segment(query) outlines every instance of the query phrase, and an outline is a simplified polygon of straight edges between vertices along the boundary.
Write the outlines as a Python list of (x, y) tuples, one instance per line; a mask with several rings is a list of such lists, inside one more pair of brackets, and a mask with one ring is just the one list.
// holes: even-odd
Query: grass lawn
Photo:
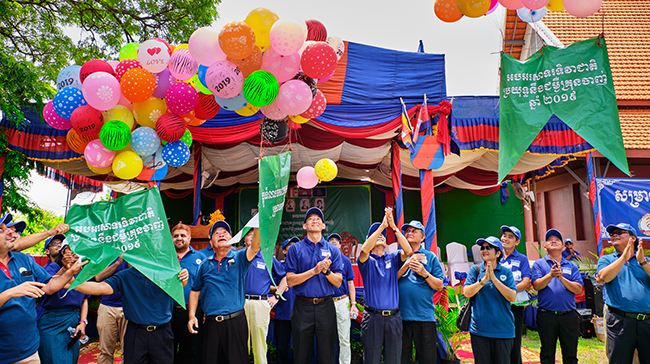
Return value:
[[(578, 359), (580, 364), (606, 364), (608, 361), (605, 352), (605, 344), (594, 337), (589, 339), (579, 338), (578, 351)], [(522, 339), (522, 345), (539, 352), (540, 346), (539, 336), (536, 331), (528, 330), (526, 334)], [(560, 363), (562, 362), (561, 348), (558, 341), (556, 352), (556, 361)]]

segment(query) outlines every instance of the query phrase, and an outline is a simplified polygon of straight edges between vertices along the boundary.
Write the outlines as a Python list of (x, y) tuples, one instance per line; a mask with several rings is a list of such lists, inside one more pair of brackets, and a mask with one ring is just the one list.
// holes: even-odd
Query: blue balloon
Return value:
[(168, 171), (168, 166), (165, 164), (163, 167), (156, 170), (155, 170), (154, 174), (151, 178), (150, 180), (153, 181), (159, 181), (161, 180), (167, 175)]
[(162, 152), (163, 148), (161, 145), (156, 151), (156, 152), (149, 156), (142, 157), (144, 167), (151, 169), (156, 170), (160, 169), (166, 166), (166, 162), (164, 160), (162, 156)]
[(61, 90), (66, 87), (71, 86), (76, 87), (74, 88), (82, 89), (82, 83), (80, 79), (80, 71), (82, 67), (77, 65), (71, 65), (61, 70), (57, 77), (56, 85), (58, 90)]
[(70, 119), (73, 112), (75, 110), (80, 106), (87, 105), (87, 103), (83, 96), (83, 94), (81, 90), (73, 86), (69, 86), (64, 88), (56, 94), (53, 100), (53, 106), (56, 113), (60, 116), (65, 119)]
[(198, 72), (197, 72), (199, 80), (204, 87), (208, 88), (205, 79), (207, 71), (209, 67), (204, 65), (199, 65)]
[(167, 143), (163, 148), (162, 152), (163, 160), (170, 166), (174, 167), (178, 167), (182, 166), (188, 162), (190, 157), (190, 150), (188, 146), (182, 141), (178, 140), (173, 142)]
[(215, 97), (216, 102), (224, 109), (232, 111), (240, 110), (248, 104), (248, 102), (244, 96), (243, 92), (238, 95), (232, 98), (220, 98), (216, 96)]
[(160, 146), (160, 139), (156, 133), (155, 130), (149, 127), (140, 127), (135, 130), (132, 133), (130, 145), (133, 151), (142, 156), (149, 156), (155, 153)]

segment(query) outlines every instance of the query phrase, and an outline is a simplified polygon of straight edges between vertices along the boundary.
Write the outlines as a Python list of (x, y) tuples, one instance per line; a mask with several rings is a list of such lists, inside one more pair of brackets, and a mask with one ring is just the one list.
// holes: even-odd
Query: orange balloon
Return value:
[(231, 62), (238, 66), (244, 77), (248, 77), (251, 73), (260, 69), (262, 64), (262, 52), (258, 47), (254, 47), (253, 50), (249, 56), (243, 59), (235, 59), (227, 56), (227, 61)]
[(88, 143), (94, 140), (99, 138), (99, 134), (88, 136), (81, 135), (72, 128), (68, 132), (66, 136), (66, 140), (71, 150), (72, 150), (80, 154), (84, 154), (85, 149)]
[(195, 116), (195, 110), (190, 111), (192, 112), (182, 115), (181, 116), (184, 120), (187, 126), (199, 126), (203, 124), (206, 120), (200, 119)]
[(134, 103), (144, 102), (152, 96), (156, 86), (156, 82), (154, 76), (148, 71), (141, 68), (133, 68), (124, 73), (120, 82), (122, 93), (127, 100)]
[(434, 11), (437, 17), (441, 20), (445, 22), (452, 23), (457, 21), (461, 19), (463, 15), (458, 8), (455, 0), (436, 0), (434, 4)]
[(238, 21), (234, 21), (223, 26), (219, 34), (219, 44), (223, 52), (228, 56), (235, 59), (243, 59), (249, 56), (255, 47), (255, 34), (252, 28), (246, 23)]

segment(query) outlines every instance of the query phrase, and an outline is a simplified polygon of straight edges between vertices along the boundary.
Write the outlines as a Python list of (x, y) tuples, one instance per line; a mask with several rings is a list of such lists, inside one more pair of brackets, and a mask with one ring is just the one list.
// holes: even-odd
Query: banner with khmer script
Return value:
[(600, 226), (601, 236), (596, 238), (603, 239), (609, 239), (609, 235), (605, 229), (609, 224), (628, 223), (636, 229), (639, 237), (647, 238), (650, 237), (650, 179), (610, 178), (595, 178), (596, 192), (596, 198), (598, 201), (600, 221), (597, 222)]
[[(516, 164), (550, 118), (554, 115), (562, 121), (617, 166), (624, 173), (629, 174), (618, 114), (617, 102), (604, 38), (601, 36), (574, 43), (564, 48), (545, 46), (525, 61), (520, 61), (502, 52), (501, 60), (500, 122), (499, 129), (499, 180), (503, 180)], [(561, 143), (559, 139), (547, 142)]]
[(72, 284), (71, 289), (90, 279), (102, 271), (122, 254), (124, 259), (168, 294), (180, 305), (185, 307), (185, 303), (182, 284), (177, 276), (181, 269), (175, 250), (160, 194), (156, 187), (126, 195), (111, 201), (102, 201), (87, 205), (72, 205), (66, 218), (66, 223), (70, 225), (70, 231), (64, 235), (75, 253), (90, 260)]

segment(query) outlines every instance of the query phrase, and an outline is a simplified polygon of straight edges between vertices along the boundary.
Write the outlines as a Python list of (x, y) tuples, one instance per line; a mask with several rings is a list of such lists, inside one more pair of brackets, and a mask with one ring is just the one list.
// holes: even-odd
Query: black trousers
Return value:
[(207, 319), (203, 326), (203, 346), (202, 355), (204, 364), (236, 364), (249, 363), (248, 347), (247, 343), (248, 337), (248, 329), (246, 317), (244, 313), (238, 316), (218, 323), (215, 319)]
[(634, 352), (637, 348), (640, 363), (650, 363), (650, 320), (645, 320), (641, 321), (615, 313), (609, 310), (606, 317), (607, 331), (607, 343), (609, 362), (611, 364), (619, 364), (632, 363)]
[(124, 364), (173, 364), (173, 334), (169, 323), (161, 325), (154, 331), (147, 331), (146, 329), (137, 327), (136, 323), (128, 322), (124, 338)]
[(401, 343), (402, 337), (402, 322), (400, 313), (398, 311), (395, 315), (387, 316), (383, 316), (379, 314), (366, 311), (363, 315), (361, 326), (361, 340), (363, 348), (363, 360), (364, 364), (379, 364), (381, 360), (382, 348), (384, 349), (384, 363), (389, 364), (399, 364), (402, 347)]
[(515, 336), (513, 343), (511, 354), (511, 364), (522, 364), (521, 347), (523, 326), (524, 306), (511, 305), (511, 310), (514, 316)]
[[(203, 325), (199, 325), (198, 334), (194, 334), (190, 333), (187, 326), (189, 319), (189, 315), (187, 310), (180, 307), (175, 307), (172, 313), (171, 327), (174, 337), (173, 345), (174, 351), (174, 364), (201, 364), (202, 338), (201, 333)], [(203, 316), (203, 312), (200, 307), (197, 308), (196, 317), (202, 321)]]
[(555, 363), (555, 357), (557, 341), (559, 337), (562, 354), (563, 364), (577, 364), (577, 353), (578, 341), (580, 334), (580, 315), (574, 310), (568, 313), (559, 315), (547, 312), (543, 312), (538, 309), (536, 321), (541, 344), (540, 353), (540, 364), (546, 364)]
[(410, 363), (413, 350), (413, 344), (415, 345), (416, 353), (416, 359), (420, 364), (437, 363), (437, 331), (435, 322), (423, 321), (402, 321), (402, 338), (401, 363), (406, 364)]
[(296, 364), (306, 364), (310, 363), (312, 355), (315, 335), (318, 352), (318, 358), (317, 362), (320, 364), (334, 364), (336, 358), (335, 349), (338, 336), (336, 325), (336, 310), (332, 299), (316, 304), (309, 302), (302, 301), (297, 299), (294, 303), (291, 315), (291, 319), (294, 349), (294, 360)]
[(508, 339), (490, 338), (473, 334), (470, 334), (473, 355), (475, 360), (475, 364), (509, 364), (513, 341), (513, 339)]
[(290, 320), (274, 320), (274, 333), (276, 342), (277, 364), (293, 364), (293, 356), (289, 354), (291, 353), (290, 345), (291, 337), (292, 333)]

